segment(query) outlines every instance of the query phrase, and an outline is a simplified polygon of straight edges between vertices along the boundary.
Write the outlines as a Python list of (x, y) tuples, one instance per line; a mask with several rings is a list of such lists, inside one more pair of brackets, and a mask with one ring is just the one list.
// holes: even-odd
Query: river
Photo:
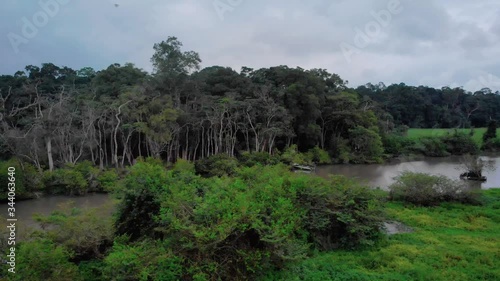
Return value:
[[(334, 165), (320, 166), (316, 168), (316, 174), (322, 177), (326, 177), (330, 174), (344, 175), (344, 176), (356, 178), (368, 185), (372, 187), (378, 187), (385, 189), (394, 182), (394, 178), (404, 171), (408, 171), (426, 173), (436, 175), (443, 175), (453, 179), (459, 179), (459, 175), (466, 171), (460, 170), (460, 157), (454, 157), (436, 158), (426, 157), (421, 160), (415, 161), (400, 161), (394, 160), (385, 164), (361, 165)], [(483, 175), (487, 177), (487, 181), (482, 183), (478, 182), (470, 182), (471, 184), (483, 189), (496, 188), (500, 188), (500, 156), (481, 156), (481, 160), (490, 161), (497, 170), (483, 172)]]

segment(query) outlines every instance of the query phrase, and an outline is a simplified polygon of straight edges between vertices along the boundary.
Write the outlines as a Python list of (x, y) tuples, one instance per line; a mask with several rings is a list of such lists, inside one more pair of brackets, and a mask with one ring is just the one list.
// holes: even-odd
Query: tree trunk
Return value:
[(54, 165), (52, 151), (52, 139), (49, 137), (47, 137), (46, 140), (47, 156), (48, 158), (49, 170), (52, 171), (54, 170)]

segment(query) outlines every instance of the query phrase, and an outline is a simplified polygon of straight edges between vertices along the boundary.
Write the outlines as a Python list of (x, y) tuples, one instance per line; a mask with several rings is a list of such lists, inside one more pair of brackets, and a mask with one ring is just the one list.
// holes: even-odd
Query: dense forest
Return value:
[(353, 89), (340, 77), (323, 69), (306, 69), (281, 66), (258, 69), (243, 67), (239, 73), (229, 67), (213, 66), (200, 69), (201, 59), (195, 51), (183, 51), (181, 42), (174, 36), (156, 45), (151, 60), (154, 71), (150, 74), (129, 63), (124, 65), (114, 64), (103, 70), (97, 71), (88, 67), (77, 70), (48, 63), (37, 66), (30, 65), (12, 75), (0, 75), (0, 136), (1, 158), (8, 159), (14, 157), (30, 163), (40, 170), (53, 168), (88, 160), (100, 167), (122, 167), (133, 164), (138, 157), (156, 157), (173, 163), (178, 159), (196, 160), (219, 154), (238, 156), (244, 151), (274, 154), (292, 146), (303, 152), (317, 147), (328, 152), (332, 158), (353, 163), (379, 162), (386, 151), (387, 136), (404, 133), (405, 128), (456, 128), (487, 127), (490, 121), (500, 119), (500, 94), (489, 89), (481, 89), (473, 93), (460, 88), (447, 88), (437, 89), (421, 86), (370, 84)]

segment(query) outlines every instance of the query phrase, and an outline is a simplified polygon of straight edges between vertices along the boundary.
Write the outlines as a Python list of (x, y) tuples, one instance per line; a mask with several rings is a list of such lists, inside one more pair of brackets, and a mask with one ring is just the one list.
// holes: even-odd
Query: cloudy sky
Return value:
[(30, 1), (2, 0), (0, 12), (0, 74), (11, 74), (27, 65), (49, 62), (77, 69), (87, 66), (102, 69), (113, 63), (131, 62), (151, 72), (152, 45), (174, 35), (183, 43), (185, 50), (193, 50), (199, 53), (203, 61), (202, 67), (215, 65), (228, 66), (238, 71), (243, 66), (258, 68), (278, 65), (299, 66), (303, 68), (325, 68), (347, 80), (351, 86), (382, 81), (387, 84), (403, 82), (412, 85), (464, 87), (469, 91), (487, 87), (500, 91), (500, 0), (272, 0), (141, 0), (36, 0)]

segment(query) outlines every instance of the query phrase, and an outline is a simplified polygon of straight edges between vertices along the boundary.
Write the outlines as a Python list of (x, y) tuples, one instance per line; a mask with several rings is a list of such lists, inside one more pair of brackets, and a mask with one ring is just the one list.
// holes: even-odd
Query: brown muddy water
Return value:
[[(377, 187), (385, 189), (394, 182), (394, 177), (398, 176), (401, 172), (406, 171), (425, 173), (436, 175), (443, 175), (453, 179), (459, 179), (459, 175), (466, 171), (460, 170), (460, 157), (446, 157), (444, 158), (425, 158), (415, 161), (399, 161), (395, 160), (385, 164), (363, 165), (334, 165), (320, 166), (316, 168), (316, 174), (322, 177), (328, 177), (329, 174), (342, 175), (355, 178), (372, 187)], [(468, 181), (471, 187), (484, 189), (495, 188), (500, 188), (500, 156), (481, 156), (482, 159), (491, 163), (496, 169), (492, 171), (486, 171), (482, 174), (487, 177), (487, 181), (482, 183), (478, 182)]]

